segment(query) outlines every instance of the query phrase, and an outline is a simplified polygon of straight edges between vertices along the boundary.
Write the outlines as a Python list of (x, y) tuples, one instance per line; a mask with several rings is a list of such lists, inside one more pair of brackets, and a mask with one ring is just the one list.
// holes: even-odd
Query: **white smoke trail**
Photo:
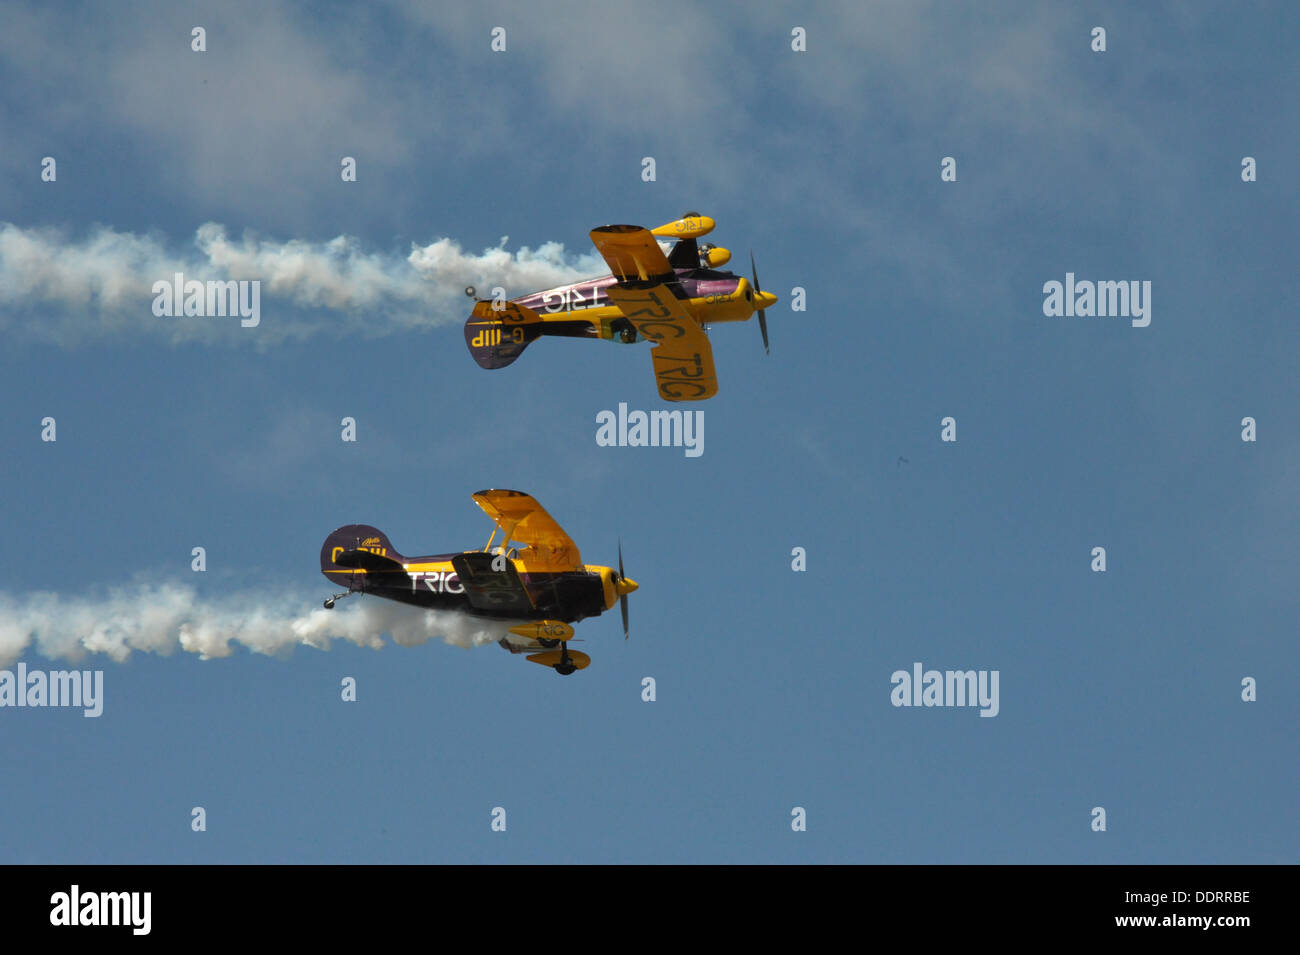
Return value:
[[(341, 236), (324, 242), (264, 239), (250, 233), (231, 240), (222, 224), (206, 223), (197, 229), (192, 249), (176, 249), (156, 235), (138, 235), (102, 227), (77, 240), (57, 230), (26, 228), (0, 221), (0, 330), (58, 344), (74, 346), (124, 332), (163, 337), (175, 342), (213, 340), (266, 344), (323, 333), (383, 335), (410, 328), (464, 321), (469, 311), (463, 288), (474, 284), (484, 296), (497, 285), (513, 296), (569, 282), (606, 271), (596, 252), (570, 256), (557, 241), (511, 252), (502, 244), (474, 255), (450, 238), (441, 238), (426, 246), (413, 245), (409, 253), (368, 251), (357, 238)], [(225, 319), (161, 318), (153, 314), (154, 282), (172, 283), (176, 272), (197, 281), (259, 280), (263, 321), (254, 334)], [(317, 309), (331, 314), (313, 319), (301, 309)]]
[(228, 595), (219, 602), (202, 599), (188, 586), (169, 583), (111, 590), (102, 598), (39, 593), (18, 597), (0, 593), (0, 667), (7, 667), (30, 649), (50, 659), (78, 660), (89, 654), (102, 654), (119, 663), (136, 651), (168, 655), (179, 649), (207, 659), (229, 657), (239, 646), (267, 655), (286, 654), (300, 644), (327, 651), (335, 638), (377, 649), (383, 646), (385, 633), (401, 646), (415, 646), (437, 637), (454, 646), (473, 647), (499, 642), (512, 622), (486, 620), (450, 611), (423, 610), (377, 599), (355, 599), (332, 610), (303, 610), (317, 601), (247, 594)]

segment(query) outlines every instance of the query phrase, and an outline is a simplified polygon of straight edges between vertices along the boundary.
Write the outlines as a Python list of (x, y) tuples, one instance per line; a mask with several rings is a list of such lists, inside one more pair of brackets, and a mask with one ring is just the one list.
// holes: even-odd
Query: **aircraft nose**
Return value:
[(756, 311), (768, 308), (775, 304), (778, 300), (777, 296), (771, 293), (765, 292), (760, 292), (753, 295), (753, 305)]
[(621, 596), (627, 595), (639, 589), (639, 584), (635, 581), (629, 578), (624, 577), (616, 583), (616, 592)]

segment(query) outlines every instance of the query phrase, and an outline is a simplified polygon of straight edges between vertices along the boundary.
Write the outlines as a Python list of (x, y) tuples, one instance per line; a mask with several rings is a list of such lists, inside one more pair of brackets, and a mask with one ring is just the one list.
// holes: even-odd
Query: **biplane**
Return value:
[[(751, 251), (752, 280), (717, 268), (731, 259), (729, 250), (696, 241), (716, 226), (713, 219), (689, 211), (683, 218), (651, 230), (636, 225), (606, 225), (590, 231), (591, 240), (611, 269), (611, 274), (511, 299), (479, 299), (472, 285), (465, 293), (477, 300), (463, 330), (471, 356), (484, 369), (500, 369), (513, 363), (530, 343), (543, 336), (594, 338), (629, 344), (649, 339), (659, 394), (667, 401), (705, 400), (717, 392), (716, 374), (706, 329), (709, 324), (747, 320), (757, 313), (765, 351), (769, 349), (765, 309), (776, 303), (777, 297), (761, 290)], [(675, 240), (666, 254), (658, 238)]]
[(369, 594), (427, 609), (449, 610), (513, 623), (499, 644), (512, 653), (525, 653), (529, 661), (550, 667), (563, 676), (590, 665), (589, 655), (567, 647), (574, 634), (572, 624), (620, 605), (625, 639), (628, 633), (628, 597), (639, 585), (624, 575), (620, 543), (618, 568), (583, 564), (578, 547), (551, 516), (530, 495), (514, 490), (493, 489), (477, 492), (471, 497), (496, 525), (483, 550), (414, 557), (400, 555), (383, 532), (369, 525), (353, 524), (338, 528), (325, 539), (320, 554), (321, 571), (331, 582), (346, 589), (324, 600), (327, 610), (346, 595)]

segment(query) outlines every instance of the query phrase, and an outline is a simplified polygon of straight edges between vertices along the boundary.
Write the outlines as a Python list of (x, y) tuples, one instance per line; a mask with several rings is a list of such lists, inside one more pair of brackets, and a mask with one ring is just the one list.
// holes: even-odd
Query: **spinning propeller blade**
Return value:
[[(627, 593), (620, 593), (620, 604), (623, 626), (625, 634), (625, 642), (629, 636), (629, 615)], [(620, 582), (625, 579), (624, 572), (623, 558), (621, 551), (621, 537), (618, 543), (619, 568), (618, 569)]]
[[(759, 323), (766, 354), (770, 354), (770, 350), (764, 309), (757, 310)], [(754, 256), (751, 248), (751, 264), (753, 279), (753, 287), (755, 294), (761, 295), (762, 290), (759, 284)]]

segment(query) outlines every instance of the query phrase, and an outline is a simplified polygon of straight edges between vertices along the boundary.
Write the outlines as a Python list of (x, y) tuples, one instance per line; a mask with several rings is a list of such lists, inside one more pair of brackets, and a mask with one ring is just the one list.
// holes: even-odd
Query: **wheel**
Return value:
[(323, 605), (325, 609), (332, 609), (335, 604), (334, 598), (329, 598), (325, 600)]
[(553, 648), (559, 645), (560, 641), (557, 639), (551, 639), (538, 637), (539, 644), (543, 647), (549, 649)]
[(554, 669), (561, 675), (569, 675), (576, 671), (577, 667), (571, 663), (567, 664), (560, 663), (562, 664), (555, 664)]

